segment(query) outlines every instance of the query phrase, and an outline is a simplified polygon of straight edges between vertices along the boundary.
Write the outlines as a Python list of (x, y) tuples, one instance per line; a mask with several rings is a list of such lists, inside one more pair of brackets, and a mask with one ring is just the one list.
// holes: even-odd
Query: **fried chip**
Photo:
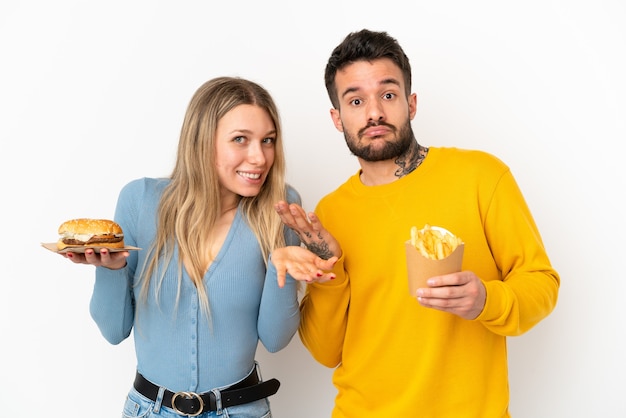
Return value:
[(435, 260), (440, 260), (449, 256), (462, 242), (462, 240), (449, 232), (436, 227), (432, 227), (427, 223), (423, 228), (418, 230), (414, 225), (410, 231), (411, 243), (424, 257)]

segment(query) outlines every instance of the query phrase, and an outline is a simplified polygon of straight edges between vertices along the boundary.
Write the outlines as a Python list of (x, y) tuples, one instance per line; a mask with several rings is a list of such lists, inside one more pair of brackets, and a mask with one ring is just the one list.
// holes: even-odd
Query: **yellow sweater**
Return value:
[[(528, 207), (509, 169), (498, 159), (484, 152), (431, 147), (426, 159), (413, 173), (387, 185), (368, 187), (362, 184), (357, 173), (318, 203), (316, 213), (324, 225), (340, 242), (344, 254), (335, 267), (336, 279), (326, 283), (309, 285), (301, 305), (300, 338), (316, 360), (329, 367), (337, 367), (332, 377), (338, 391), (332, 418), (406, 417), (435, 418), (498, 418), (510, 416), (506, 337), (523, 334), (548, 315), (556, 305), (560, 279), (551, 265)], [(444, 227), (463, 239), (465, 246), (463, 269), (475, 272), (486, 285), (487, 299), (483, 312), (474, 320), (469, 321), (448, 313), (422, 307), (408, 292), (404, 242), (409, 239), (411, 227), (426, 224)]]

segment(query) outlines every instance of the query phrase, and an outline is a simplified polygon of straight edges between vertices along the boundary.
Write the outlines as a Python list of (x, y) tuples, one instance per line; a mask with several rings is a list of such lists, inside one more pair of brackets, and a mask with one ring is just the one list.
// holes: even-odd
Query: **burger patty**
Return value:
[(123, 237), (119, 237), (112, 235), (108, 235), (106, 236), (95, 236), (91, 238), (86, 242), (71, 238), (65, 238), (62, 240), (64, 244), (69, 245), (91, 245), (101, 243), (112, 243), (121, 242), (123, 239)]

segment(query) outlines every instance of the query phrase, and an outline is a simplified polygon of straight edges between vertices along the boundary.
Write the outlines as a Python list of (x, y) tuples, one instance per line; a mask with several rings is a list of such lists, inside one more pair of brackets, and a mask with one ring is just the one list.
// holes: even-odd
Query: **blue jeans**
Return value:
[[(146, 418), (154, 417), (165, 418), (180, 418), (185, 416), (178, 414), (172, 409), (162, 406), (160, 397), (155, 401), (149, 400), (132, 388), (127, 397), (124, 407), (122, 418), (131, 418), (135, 417)], [(218, 415), (215, 411), (203, 413), (197, 416), (197, 418), (272, 418), (270, 409), (269, 400), (266, 398), (261, 400), (222, 409), (222, 415)]]

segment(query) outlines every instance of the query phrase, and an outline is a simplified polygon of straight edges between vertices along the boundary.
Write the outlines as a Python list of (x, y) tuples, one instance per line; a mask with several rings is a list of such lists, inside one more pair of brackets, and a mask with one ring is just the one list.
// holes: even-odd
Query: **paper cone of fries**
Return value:
[(464, 243), (452, 233), (444, 228), (427, 225), (419, 231), (414, 227), (411, 231), (411, 239), (405, 242), (409, 292), (411, 296), (416, 296), (417, 288), (427, 288), (426, 280), (430, 277), (452, 273), (461, 271), (464, 248)]

